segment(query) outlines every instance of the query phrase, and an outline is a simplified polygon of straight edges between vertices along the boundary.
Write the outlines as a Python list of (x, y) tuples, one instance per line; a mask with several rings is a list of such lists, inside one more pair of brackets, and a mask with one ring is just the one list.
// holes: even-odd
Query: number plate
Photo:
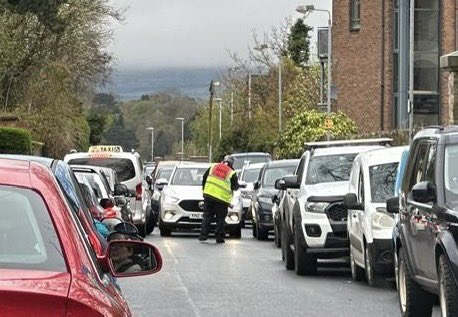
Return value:
[(193, 213), (191, 213), (190, 216), (191, 219), (203, 219), (203, 213), (199, 213), (195, 212)]

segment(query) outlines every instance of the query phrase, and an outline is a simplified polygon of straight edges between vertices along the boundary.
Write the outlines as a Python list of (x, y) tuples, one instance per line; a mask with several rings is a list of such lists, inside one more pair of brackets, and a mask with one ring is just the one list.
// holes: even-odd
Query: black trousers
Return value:
[(215, 234), (217, 239), (224, 239), (225, 235), (224, 224), (228, 211), (228, 205), (224, 203), (216, 201), (211, 199), (205, 198), (204, 201), (204, 208), (203, 219), (201, 229), (201, 236), (207, 237), (209, 233), (211, 223), (216, 216), (216, 229)]

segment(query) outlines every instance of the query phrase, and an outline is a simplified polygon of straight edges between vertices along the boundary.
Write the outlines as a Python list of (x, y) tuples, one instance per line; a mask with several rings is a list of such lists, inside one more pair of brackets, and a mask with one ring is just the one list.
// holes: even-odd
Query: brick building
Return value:
[[(343, 111), (355, 121), (362, 132), (372, 132), (408, 127), (408, 103), (409, 13), (409, 0), (333, 0), (333, 67), (332, 71), (333, 83), (337, 89), (337, 98), (333, 104), (333, 110)], [(449, 117), (447, 103), (447, 74), (441, 74), (439, 66), (439, 56), (456, 51), (457, 15), (458, 0), (415, 0), (414, 88), (414, 125), (449, 123)]]

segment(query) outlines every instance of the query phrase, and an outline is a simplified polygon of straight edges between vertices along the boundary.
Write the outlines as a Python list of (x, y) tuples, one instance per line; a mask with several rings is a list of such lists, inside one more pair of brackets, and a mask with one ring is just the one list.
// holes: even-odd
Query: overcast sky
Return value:
[[(123, 68), (202, 67), (216, 67), (230, 64), (227, 49), (242, 56), (246, 55), (248, 45), (251, 41), (251, 36), (253, 28), (259, 33), (268, 32), (272, 27), (280, 25), (287, 17), (298, 18), (299, 14), (294, 11), (299, 4), (313, 4), (318, 8), (331, 9), (331, 0), (111, 0), (116, 7), (127, 8), (124, 21), (116, 25), (114, 42), (109, 48), (114, 54), (117, 59), (117, 67)], [(327, 26), (327, 13), (314, 12), (306, 19), (307, 25), (318, 26)]]

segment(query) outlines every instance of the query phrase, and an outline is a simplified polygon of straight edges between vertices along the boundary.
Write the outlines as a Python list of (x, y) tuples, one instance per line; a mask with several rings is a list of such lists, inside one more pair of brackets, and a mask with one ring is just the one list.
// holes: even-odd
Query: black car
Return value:
[(254, 189), (252, 205), (252, 213), (253, 235), (255, 237), (259, 240), (267, 240), (269, 232), (274, 230), (273, 216), (272, 213), (273, 202), (272, 197), (279, 192), (275, 187), (275, 182), (280, 179), (288, 175), (293, 175), (299, 163), (299, 160), (281, 160), (279, 161), (272, 161), (265, 164), (260, 173), (259, 178), (254, 184)]
[(458, 316), (458, 251), (457, 247), (458, 225), (458, 126), (452, 126), (443, 128), (427, 128), (416, 134), (412, 143), (399, 197), (390, 198), (387, 202), (387, 210), (392, 213), (399, 213), (398, 234), (396, 241), (395, 257), (399, 299), (402, 316), (431, 316), (433, 303), (438, 294), (443, 316)]

